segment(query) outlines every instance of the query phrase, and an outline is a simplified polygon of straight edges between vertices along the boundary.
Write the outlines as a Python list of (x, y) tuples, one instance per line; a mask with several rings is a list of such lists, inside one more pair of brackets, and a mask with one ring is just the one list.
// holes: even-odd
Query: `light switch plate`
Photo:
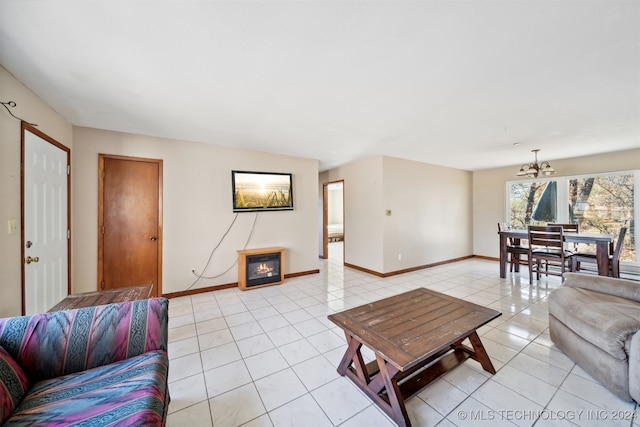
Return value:
[(17, 233), (17, 220), (13, 219), (8, 221), (8, 234), (11, 235)]

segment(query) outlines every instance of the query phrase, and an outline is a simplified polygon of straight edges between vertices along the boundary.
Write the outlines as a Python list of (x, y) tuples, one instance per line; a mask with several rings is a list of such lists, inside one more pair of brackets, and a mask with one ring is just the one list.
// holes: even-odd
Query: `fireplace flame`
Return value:
[(256, 265), (255, 272), (257, 274), (265, 274), (270, 272), (273, 271), (273, 268), (269, 266), (269, 265), (265, 263), (262, 263), (257, 266)]

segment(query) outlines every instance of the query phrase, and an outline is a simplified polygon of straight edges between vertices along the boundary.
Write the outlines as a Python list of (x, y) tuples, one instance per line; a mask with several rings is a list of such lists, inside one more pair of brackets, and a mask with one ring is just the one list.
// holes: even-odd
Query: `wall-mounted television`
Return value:
[(292, 174), (288, 173), (260, 172), (240, 171), (232, 170), (233, 212), (260, 211), (287, 210), (293, 210), (293, 197)]

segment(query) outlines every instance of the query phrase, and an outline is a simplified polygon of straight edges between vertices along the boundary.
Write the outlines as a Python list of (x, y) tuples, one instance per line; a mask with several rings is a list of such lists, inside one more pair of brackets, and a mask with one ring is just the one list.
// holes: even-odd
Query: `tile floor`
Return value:
[[(632, 417), (640, 412), (636, 405), (619, 400), (595, 381), (552, 344), (548, 335), (547, 294), (561, 282), (553, 276), (532, 287), (528, 283), (528, 274), (511, 274), (505, 279), (499, 279), (497, 262), (472, 259), (382, 279), (342, 266), (341, 243), (332, 243), (330, 260), (319, 260), (320, 274), (289, 279), (280, 285), (245, 291), (230, 289), (170, 300), (169, 341), (171, 401), (167, 426), (212, 427), (314, 426), (369, 427), (395, 425), (366, 396), (347, 379), (338, 375), (336, 369), (346, 347), (344, 333), (325, 317), (329, 314), (419, 287), (425, 287), (500, 310), (504, 314), (478, 331), (497, 371), (493, 376), (483, 371), (477, 362), (470, 360), (444, 376), (408, 401), (407, 408), (413, 426), (587, 426), (640, 426)], [(369, 351), (364, 358), (373, 358)]]

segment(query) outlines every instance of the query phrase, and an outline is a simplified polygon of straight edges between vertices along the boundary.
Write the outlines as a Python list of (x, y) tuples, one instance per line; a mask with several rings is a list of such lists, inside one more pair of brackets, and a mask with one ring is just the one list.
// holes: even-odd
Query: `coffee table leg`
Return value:
[[(357, 339), (347, 333), (346, 335), (348, 344), (347, 349), (337, 369), (338, 373), (349, 378), (363, 391), (389, 416), (401, 427), (410, 427), (410, 423), (399, 386), (394, 377), (398, 374), (399, 370), (394, 366), (389, 364), (378, 355), (376, 355), (378, 370), (373, 379), (370, 376), (360, 350), (363, 345)], [(377, 394), (382, 388), (386, 389), (388, 402)], [(353, 362), (354, 368), (350, 368)], [(375, 384), (375, 388), (371, 386)]]
[(348, 345), (347, 349), (337, 369), (339, 374), (344, 376), (353, 362), (357, 377), (366, 385), (370, 380), (368, 371), (360, 350), (363, 345), (357, 339), (346, 333), (346, 338)]
[(473, 358), (480, 363), (484, 370), (492, 374), (496, 373), (495, 369), (476, 331), (472, 332), (468, 337), (473, 347), (474, 353), (475, 353)]
[(397, 423), (399, 427), (410, 427), (411, 425), (405, 405), (403, 397), (397, 382), (393, 379), (398, 372), (398, 369), (388, 364), (383, 358), (376, 354), (377, 363), (380, 370), (379, 376), (380, 374), (384, 381), (385, 387), (395, 422)]

